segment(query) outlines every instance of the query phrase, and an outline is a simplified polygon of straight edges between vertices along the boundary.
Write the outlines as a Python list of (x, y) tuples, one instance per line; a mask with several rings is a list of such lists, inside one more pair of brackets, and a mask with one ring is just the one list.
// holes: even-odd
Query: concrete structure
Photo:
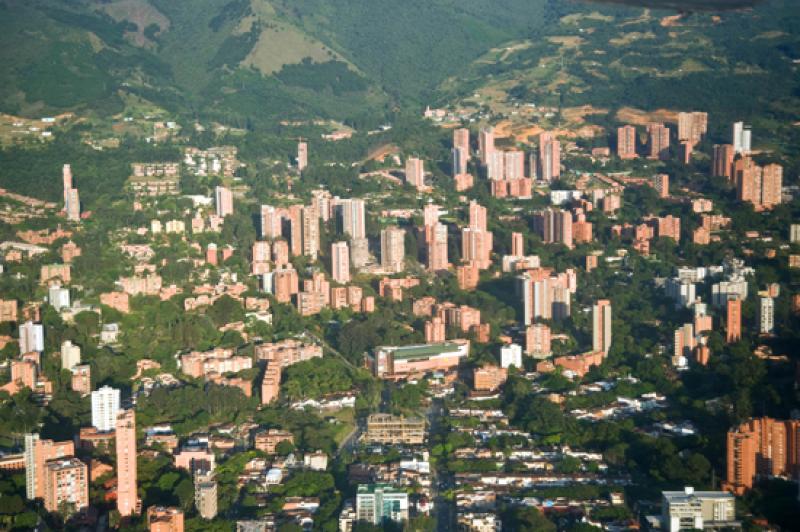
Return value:
[(669, 158), (670, 134), (669, 129), (662, 123), (652, 123), (647, 125), (648, 138), (649, 158), (654, 159), (665, 160)]
[(261, 385), (261, 404), (264, 405), (269, 404), (278, 398), (280, 392), (281, 370), (280, 365), (273, 363), (267, 363)]
[(42, 324), (36, 324), (31, 321), (27, 321), (20, 326), (18, 331), (19, 335), (19, 341), (20, 353), (24, 354), (30, 352), (38, 352), (40, 353), (44, 351), (44, 328)]
[(740, 341), (741, 337), (742, 303), (742, 300), (738, 298), (732, 298), (727, 300), (726, 309), (726, 341), (729, 343)]
[(735, 498), (730, 493), (715, 491), (707, 491), (695, 492), (693, 488), (687, 487), (682, 491), (662, 491), (662, 509), (661, 522), (662, 530), (669, 532), (677, 532), (689, 530), (727, 529), (731, 527), (738, 528), (739, 524), (735, 520)]
[(394, 445), (400, 444), (407, 445), (420, 445), (424, 443), (425, 437), (425, 421), (421, 418), (407, 418), (403, 416), (396, 416), (389, 414), (376, 413), (368, 416), (367, 421), (367, 428), (364, 436), (364, 440), (369, 443), (376, 443)]
[(593, 350), (596, 352), (602, 352), (606, 355), (608, 354), (612, 340), (612, 313), (611, 302), (608, 300), (598, 300), (593, 307), (593, 325), (592, 329), (593, 339)]
[(439, 271), (448, 269), (449, 265), (448, 254), (448, 230), (446, 225), (437, 222), (434, 226), (426, 226), (427, 260), (429, 271)]
[(778, 420), (765, 417), (752, 419), (729, 431), (727, 435), (727, 480), (722, 487), (740, 496), (750, 489), (758, 478), (783, 477), (793, 479), (800, 473), (800, 420)]
[(200, 517), (206, 520), (210, 520), (216, 517), (218, 509), (218, 502), (217, 483), (212, 472), (204, 474), (196, 474), (194, 480), (194, 503)]
[(299, 141), (297, 147), (297, 168), (301, 173), (308, 165), (308, 144), (304, 141)]
[(774, 331), (774, 299), (770, 297), (761, 297), (760, 300), (758, 316), (759, 316), (759, 332), (762, 334), (772, 334)]
[(733, 166), (735, 154), (735, 149), (733, 145), (727, 144), (722, 145), (713, 145), (713, 159), (712, 176), (724, 177), (730, 180), (733, 180)]
[(409, 517), (409, 505), (408, 494), (403, 490), (387, 484), (370, 484), (368, 485), (359, 485), (356, 496), (356, 521), (362, 521), (376, 525), (380, 525), (386, 521), (400, 522), (407, 521)]
[(377, 377), (385, 379), (400, 380), (436, 371), (443, 371), (455, 369), (463, 358), (467, 357), (469, 353), (469, 342), (465, 340), (454, 340), (446, 343), (414, 345), (395, 347), (384, 346), (375, 348), (372, 354), (367, 356), (367, 365)]
[(479, 135), (479, 146), (480, 160), (483, 165), (487, 164), (490, 155), (495, 151), (494, 132), (493, 128), (489, 127), (480, 130)]
[(524, 257), (524, 235), (519, 232), (512, 232), (511, 253), (512, 257)]
[(570, 271), (556, 275), (551, 269), (539, 268), (527, 271), (516, 278), (516, 287), (517, 295), (522, 298), (523, 306), (524, 325), (530, 325), (539, 319), (546, 320), (559, 320), (568, 317), (571, 313), (571, 294), (574, 290), (576, 284), (574, 271)]
[(79, 365), (72, 368), (71, 386), (72, 390), (84, 396), (91, 394), (91, 366), (87, 364), (85, 365)]
[(501, 367), (505, 369), (514, 366), (518, 369), (524, 369), (522, 362), (522, 347), (517, 344), (509, 344), (509, 345), (501, 347)]
[(391, 226), (381, 230), (381, 266), (384, 271), (396, 273), (402, 272), (404, 268), (405, 252), (405, 231), (395, 226)]
[(552, 132), (544, 132), (539, 135), (539, 179), (546, 182), (552, 181), (560, 177), (560, 144)]
[(331, 265), (332, 279), (341, 284), (346, 284), (350, 282), (350, 256), (347, 242), (342, 241), (340, 242), (336, 242), (331, 245)]
[(254, 445), (255, 449), (265, 452), (266, 454), (273, 455), (277, 452), (277, 448), (279, 444), (285, 441), (294, 444), (294, 438), (292, 433), (287, 431), (276, 429), (271, 429), (259, 432), (254, 437)]
[(539, 323), (529, 325), (526, 329), (526, 346), (525, 353), (538, 359), (549, 357), (552, 353), (551, 342), (551, 331), (549, 326)]
[(353, 239), (362, 239), (366, 237), (365, 226), (365, 203), (363, 199), (340, 199), (336, 198), (334, 201), (335, 208), (338, 213), (343, 233), (348, 235)]
[(320, 237), (319, 214), (315, 207), (308, 206), (302, 207), (301, 220), (302, 244), (302, 249), (303, 255), (309, 257), (313, 260), (316, 260), (320, 250)]
[(114, 430), (116, 425), (118, 415), (120, 408), (120, 390), (112, 388), (104, 385), (101, 389), (91, 392), (92, 420), (92, 424), (98, 431), (105, 432)]
[(139, 502), (137, 488), (137, 454), (135, 413), (133, 409), (119, 411), (116, 420), (115, 433), (117, 480), (117, 509), (122, 517), (133, 515), (139, 512)]
[(791, 243), (800, 243), (800, 224), (790, 224), (789, 239)]
[(660, 198), (669, 198), (669, 182), (670, 182), (668, 174), (656, 174), (653, 178), (653, 186), (658, 193)]
[(222, 218), (231, 214), (234, 212), (232, 192), (227, 188), (218, 185), (215, 189), (215, 203), (216, 215)]
[(405, 173), (406, 183), (414, 187), (418, 190), (424, 189), (424, 162), (420, 159), (411, 157), (406, 160)]
[(438, 316), (434, 316), (431, 320), (427, 321), (424, 326), (425, 331), (425, 341), (429, 344), (446, 342), (446, 326), (444, 320)]
[(70, 457), (50, 461), (45, 464), (44, 487), (44, 508), (51, 512), (65, 511), (69, 514), (83, 510), (89, 506), (89, 479), (87, 465), (76, 458)]
[(573, 234), (573, 222), (571, 212), (563, 210), (549, 208), (543, 211), (538, 211), (534, 213), (534, 229), (542, 238), (545, 243), (560, 243), (571, 249), (574, 247)]
[(473, 370), (473, 387), (475, 391), (482, 392), (491, 392), (496, 390), (507, 380), (507, 369), (492, 365), (485, 365)]
[(81, 363), (81, 350), (79, 346), (73, 344), (68, 340), (63, 342), (61, 348), (61, 365), (62, 369), (72, 370), (73, 368)]
[(184, 532), (184, 515), (181, 509), (172, 507), (152, 506), (147, 509), (147, 521), (150, 532)]
[(632, 159), (636, 158), (636, 130), (634, 126), (627, 125), (617, 129), (617, 154), (620, 159)]
[(746, 155), (751, 152), (751, 145), (752, 135), (750, 126), (745, 125), (743, 122), (735, 122), (732, 127), (732, 144), (735, 154), (741, 154)]
[(708, 114), (705, 112), (680, 112), (678, 118), (678, 137), (679, 141), (685, 141), (693, 144), (697, 144), (707, 132), (708, 124)]
[(0, 299), (0, 323), (7, 322), (16, 322), (18, 318), (18, 304), (16, 300), (12, 299), (6, 300)]
[(26, 498), (30, 500), (45, 497), (46, 470), (46, 464), (51, 461), (74, 456), (75, 449), (73, 441), (54, 442), (53, 440), (41, 440), (38, 434), (25, 434), (24, 455), (26, 482)]

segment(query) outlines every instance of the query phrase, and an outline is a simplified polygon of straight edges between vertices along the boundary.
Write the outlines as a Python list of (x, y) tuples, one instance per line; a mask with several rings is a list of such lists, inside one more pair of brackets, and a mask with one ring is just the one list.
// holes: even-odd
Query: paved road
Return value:
[[(437, 522), (437, 532), (449, 532), (456, 529), (456, 511), (455, 504), (443, 496), (443, 493), (454, 488), (452, 475), (448, 472), (437, 468), (434, 472), (432, 480), (432, 496), (434, 500), (434, 512)], [(427, 412), (431, 441), (433, 435), (442, 432), (441, 419), (444, 414), (444, 408), (442, 399), (434, 399), (430, 407)]]

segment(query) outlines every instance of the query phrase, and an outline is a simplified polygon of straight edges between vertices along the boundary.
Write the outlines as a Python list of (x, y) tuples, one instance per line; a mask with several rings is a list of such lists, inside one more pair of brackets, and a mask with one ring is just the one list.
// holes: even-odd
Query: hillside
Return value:
[(0, 0), (0, 60), (5, 67), (0, 74), (0, 111), (25, 116), (88, 108), (101, 114), (121, 111), (123, 93), (133, 93), (170, 110), (237, 122), (262, 118), (317, 116), (356, 119), (367, 112), (382, 111), (391, 102), (413, 101), (421, 104), (444, 78), (457, 73), (485, 50), (504, 41), (528, 35), (542, 25), (545, 1), (503, 0), (491, 10), (480, 0), (457, 2), (450, 0), (395, 2), (388, 0), (353, 0), (343, 4), (327, 0), (196, 0), (187, 3), (168, 0)]
[[(486, 109), (497, 117), (513, 117), (523, 135), (533, 121), (544, 127), (588, 128), (593, 125), (610, 130), (622, 123), (646, 123), (654, 119), (673, 122), (678, 110), (699, 109), (710, 112), (711, 138), (718, 142), (729, 137), (729, 124), (740, 119), (752, 124), (763, 148), (783, 152), (795, 150), (796, 143), (785, 140), (799, 136), (796, 124), (800, 118), (800, 15), (793, 0), (758, 1), (750, 9), (677, 14), (673, 11), (641, 9), (641, 5), (666, 5), (662, 2), (643, 0), (624, 0), (628, 7), (596, 2), (559, 4), (556, 21), (540, 31), (540, 38), (522, 40), (489, 51), (469, 66), (467, 72), (444, 83), (441, 99), (457, 107)], [(561, 110), (551, 122), (526, 118), (520, 109), (530, 109), (527, 103)], [(724, 6), (737, 8), (742, 2), (701, 1), (684, 3), (698, 7)], [(606, 143), (605, 134), (591, 142)]]

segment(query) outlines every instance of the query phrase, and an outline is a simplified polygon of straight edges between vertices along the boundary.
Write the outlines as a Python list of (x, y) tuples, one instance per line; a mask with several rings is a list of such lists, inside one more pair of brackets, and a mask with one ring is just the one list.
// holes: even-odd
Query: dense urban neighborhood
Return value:
[[(264, 125), (158, 106), (132, 91), (119, 112), (103, 116), (81, 109), (46, 116), (0, 115), (0, 530), (296, 531), (450, 531), (799, 530), (800, 515), (800, 106), (783, 99), (758, 116), (718, 95), (656, 107), (625, 101), (580, 105), (497, 81), (520, 68), (534, 44), (495, 49), (494, 73), (463, 79), (465, 89), (368, 118), (277, 119)], [(733, 12), (688, 14), (591, 5), (557, 19), (562, 62), (524, 67), (571, 84), (563, 59), (607, 25), (643, 23), (691, 36), (732, 19), (765, 21), (760, 6)], [(237, 10), (262, 4), (233, 1), (211, 23), (223, 27)], [(159, 25), (140, 34), (127, 30), (126, 38), (158, 42)], [(675, 77), (675, 92), (688, 93), (691, 80)], [(794, 23), (794, 53), (800, 54), (800, 18)], [(347, 78), (334, 66), (320, 76)], [(797, 80), (800, 58), (786, 70)]]

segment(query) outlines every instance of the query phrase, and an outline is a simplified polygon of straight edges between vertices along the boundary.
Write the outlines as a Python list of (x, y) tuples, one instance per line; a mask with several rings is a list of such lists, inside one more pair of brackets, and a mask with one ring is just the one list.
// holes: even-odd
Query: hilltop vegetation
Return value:
[[(0, 0), (0, 112), (32, 117), (72, 110), (104, 116), (122, 112), (128, 95), (135, 95), (184, 119), (208, 119), (250, 129), (267, 127), (280, 118), (327, 118), (374, 126), (397, 109), (450, 102), (486, 88), (517, 100), (566, 107), (588, 104), (600, 107), (622, 104), (643, 109), (694, 107), (710, 110), (737, 109), (738, 119), (757, 115), (774, 125), (796, 110), (795, 61), (800, 55), (800, 22), (792, 1), (700, 0), (679, 3), (668, 0), (623, 0), (572, 2), (549, 0), (501, 0), (489, 3), (479, 0), (348, 0), (195, 0), (186, 3), (169, 0)], [(715, 9), (720, 17), (702, 14), (673, 18), (674, 10), (642, 11), (641, 6), (692, 10)], [(727, 123), (733, 116), (729, 112), (714, 123)], [(768, 115), (758, 112), (767, 103)], [(726, 10), (751, 5), (755, 8)]]
[(366, 111), (382, 113), (389, 101), (422, 101), (446, 76), (454, 74), (489, 47), (513, 38), (520, 38), (541, 26), (544, 1), (505, 0), (491, 9), (476, 0), (457, 3), (447, 0), (403, 2), (357, 0), (343, 4), (324, 0), (196, 0), (188, 3), (165, 0), (0, 0), (0, 59), (5, 67), (0, 75), (0, 110), (15, 115), (32, 116), (69, 110), (91, 110), (103, 115), (122, 111), (122, 92), (135, 94), (172, 111), (224, 120), (324, 117), (356, 119)]

